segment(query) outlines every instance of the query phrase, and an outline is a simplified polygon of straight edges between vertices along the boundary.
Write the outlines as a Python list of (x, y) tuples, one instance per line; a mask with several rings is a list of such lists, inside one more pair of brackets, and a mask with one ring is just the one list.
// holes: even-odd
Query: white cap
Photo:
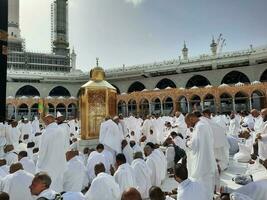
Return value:
[(58, 110), (56, 116), (58, 118), (63, 116)]

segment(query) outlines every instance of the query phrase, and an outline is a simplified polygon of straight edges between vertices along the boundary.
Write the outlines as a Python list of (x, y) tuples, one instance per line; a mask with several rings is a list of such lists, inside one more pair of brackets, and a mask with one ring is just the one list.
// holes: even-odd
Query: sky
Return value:
[[(250, 44), (254, 46), (261, 46), (267, 44), (267, 0), (69, 0), (69, 34), (70, 48), (74, 48), (77, 54), (77, 66), (84, 71), (88, 71), (95, 66), (96, 57), (99, 57), (101, 66), (105, 69), (121, 67), (124, 63), (127, 66), (149, 63), (173, 59), (178, 59), (181, 54), (181, 50), (185, 40), (189, 51), (189, 57), (198, 56), (202, 54), (210, 54), (210, 45), (213, 34), (216, 39), (221, 32), (226, 40), (226, 45), (222, 51), (232, 51), (244, 49), (248, 49)], [(50, 5), (53, 0), (20, 0), (20, 21), (21, 35), (26, 41), (26, 49), (32, 51), (47, 52), (51, 52), (51, 32)]]

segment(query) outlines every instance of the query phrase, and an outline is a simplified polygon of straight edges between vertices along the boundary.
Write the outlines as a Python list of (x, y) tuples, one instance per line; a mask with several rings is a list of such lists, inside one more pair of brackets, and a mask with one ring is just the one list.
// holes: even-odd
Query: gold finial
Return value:
[(96, 57), (96, 67), (99, 67), (99, 59), (100, 58)]
[(93, 68), (90, 72), (90, 79), (94, 81), (101, 81), (105, 79), (105, 74), (104, 70), (100, 67), (99, 66), (99, 59), (97, 56), (96, 61), (96, 67)]

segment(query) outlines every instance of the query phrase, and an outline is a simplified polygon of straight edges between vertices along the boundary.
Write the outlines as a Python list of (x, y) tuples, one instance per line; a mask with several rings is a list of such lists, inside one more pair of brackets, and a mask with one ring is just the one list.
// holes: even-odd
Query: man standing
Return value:
[(65, 122), (65, 117), (59, 112), (57, 112), (57, 116), (56, 121), (59, 127), (62, 128), (64, 135), (64, 140), (65, 146), (64, 144), (65, 151), (66, 153), (69, 149), (70, 145), (70, 129), (69, 125)]
[(199, 182), (200, 184), (204, 185), (207, 190), (209, 196), (208, 200), (212, 200), (215, 186), (215, 178), (216, 162), (214, 154), (212, 138), (212, 131), (208, 124), (201, 120), (193, 113), (190, 113), (186, 115), (185, 121), (188, 127), (189, 128), (193, 128), (192, 140), (191, 140), (189, 145), (192, 149), (191, 172), (191, 176), (194, 180)]
[(256, 135), (256, 139), (258, 142), (258, 151), (260, 162), (262, 162), (267, 159), (267, 108), (266, 108), (262, 110), (261, 113), (263, 120), (263, 122), (261, 132)]
[(39, 157), (37, 163), (37, 172), (43, 171), (48, 173), (52, 180), (51, 187), (55, 191), (59, 192), (63, 191), (63, 175), (66, 168), (65, 147), (65, 136), (62, 129), (56, 124), (54, 116), (49, 114), (50, 115), (45, 116), (44, 121), (46, 128), (43, 133), (41, 137), (39, 152)]

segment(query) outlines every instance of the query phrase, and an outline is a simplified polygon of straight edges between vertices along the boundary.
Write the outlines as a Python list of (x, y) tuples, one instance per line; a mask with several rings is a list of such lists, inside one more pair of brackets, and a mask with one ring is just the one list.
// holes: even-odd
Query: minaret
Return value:
[(188, 60), (188, 47), (187, 49), (186, 44), (184, 40), (184, 48), (182, 50), (183, 58), (184, 60)]
[(13, 38), (20, 38), (19, 20), (19, 0), (8, 0), (8, 34)]
[(210, 46), (211, 47), (211, 51), (213, 56), (216, 56), (217, 52), (217, 43), (215, 43), (214, 36), (212, 38), (212, 42)]
[(76, 58), (77, 56), (74, 49), (73, 47), (72, 52), (70, 58), (71, 56), (71, 67), (72, 71), (75, 71), (76, 69)]
[(68, 0), (55, 0), (53, 4), (52, 5), (52, 17), (53, 23), (52, 21), (53, 26), (52, 28), (53, 42), (52, 47), (53, 45), (53, 51), (56, 55), (60, 55), (67, 56), (69, 55), (68, 28)]

